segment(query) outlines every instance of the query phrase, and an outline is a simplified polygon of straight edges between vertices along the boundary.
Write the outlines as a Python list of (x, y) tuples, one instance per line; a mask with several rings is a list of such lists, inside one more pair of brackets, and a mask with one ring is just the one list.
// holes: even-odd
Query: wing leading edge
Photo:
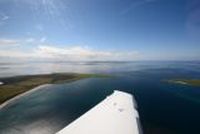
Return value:
[(93, 108), (80, 117), (76, 120), (60, 131), (56, 134), (140, 134), (141, 132), (140, 133), (139, 117), (138, 113), (136, 109), (136, 104), (134, 99), (132, 95), (121, 91), (114, 91), (114, 93), (109, 96)]

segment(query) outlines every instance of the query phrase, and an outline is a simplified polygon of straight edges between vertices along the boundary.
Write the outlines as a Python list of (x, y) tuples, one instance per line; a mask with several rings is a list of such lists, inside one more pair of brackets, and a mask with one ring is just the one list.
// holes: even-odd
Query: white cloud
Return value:
[(24, 58), (33, 57), (33, 55), (29, 53), (17, 50), (0, 50), (0, 57), (4, 57), (17, 58)]
[(43, 43), (47, 40), (46, 37), (42, 37), (40, 40), (41, 43)]
[(115, 60), (134, 60), (138, 59), (139, 55), (138, 52), (132, 51), (133, 52), (129, 52), (109, 51), (99, 51), (84, 47), (79, 46), (66, 48), (60, 48), (47, 45), (42, 45), (40, 46), (39, 46), (33, 50), (30, 50), (29, 52), (21, 50), (0, 50), (0, 57), (6, 57), (23, 58), (42, 59), (54, 60), (73, 61), (79, 61), (83, 60), (87, 61), (102, 60), (100, 61)]
[(142, 6), (146, 4), (152, 3), (158, 1), (156, 0), (141, 0), (137, 1), (131, 1), (133, 2), (129, 4), (125, 9), (120, 12), (120, 15), (124, 15), (128, 13), (134, 9), (138, 7)]
[(31, 43), (35, 42), (35, 39), (33, 38), (29, 38), (25, 40), (27, 43)]
[(3, 39), (0, 39), (0, 46), (11, 46), (20, 45), (31, 44), (37, 41), (36, 40), (35, 38), (20, 39), (22, 40), (18, 39), (10, 39), (4, 38), (6, 39), (1, 38)]
[(9, 16), (2, 16), (1, 20), (4, 21), (9, 19)]
[(44, 29), (43, 25), (39, 24), (34, 27), (39, 31), (43, 31)]
[(6, 39), (0, 39), (0, 46), (4, 45), (2, 46), (13, 45), (19, 45), (19, 41), (18, 40)]
[(46, 37), (42, 37), (38, 39), (30, 37), (29, 38), (19, 39), (14, 39), (4, 38), (0, 38), (0, 46), (7, 46), (22, 45), (26, 45), (33, 44), (37, 45), (45, 42), (46, 41)]
[(69, 60), (134, 60), (138, 58), (139, 56), (138, 52), (133, 51), (131, 52), (127, 52), (109, 51), (99, 51), (95, 50), (85, 47), (78, 46), (74, 47), (66, 48), (60, 48), (49, 46), (45, 45), (47, 46), (42, 45), (44, 46), (39, 46), (35, 51), (36, 53), (42, 57), (54, 58), (58, 59)]
[(6, 24), (5, 23), (10, 17), (7, 15), (1, 12), (0, 13), (0, 25)]

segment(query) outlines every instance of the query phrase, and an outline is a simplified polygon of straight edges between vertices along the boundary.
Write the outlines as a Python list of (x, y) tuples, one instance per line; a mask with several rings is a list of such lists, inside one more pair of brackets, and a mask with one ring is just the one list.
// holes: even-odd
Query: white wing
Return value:
[(139, 122), (138, 123), (139, 118), (138, 113), (135, 108), (135, 103), (132, 95), (119, 91), (115, 91), (115, 92), (93, 108), (87, 112), (79, 118), (63, 129), (56, 134), (138, 134), (140, 133)]

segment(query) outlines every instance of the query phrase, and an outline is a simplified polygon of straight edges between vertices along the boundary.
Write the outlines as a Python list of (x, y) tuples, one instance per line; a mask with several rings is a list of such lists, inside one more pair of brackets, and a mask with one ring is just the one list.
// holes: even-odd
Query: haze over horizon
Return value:
[(34, 0), (0, 0), (0, 62), (7, 61), (25, 60), (64, 61), (123, 61), (146, 60), (199, 60), (200, 58), (200, 11), (200, 2), (197, 0), (108, 0)]

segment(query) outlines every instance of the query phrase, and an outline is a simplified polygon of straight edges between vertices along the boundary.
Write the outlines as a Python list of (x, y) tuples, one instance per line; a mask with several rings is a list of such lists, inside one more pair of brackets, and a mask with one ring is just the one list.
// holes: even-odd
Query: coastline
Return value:
[(0, 81), (0, 86), (4, 84), (4, 83)]
[(47, 87), (53, 85), (51, 84), (43, 84), (45, 85), (40, 85), (23, 93), (20, 94), (8, 100), (1, 104), (0, 105), (0, 110), (7, 106), (13, 102), (23, 97), (36, 91), (42, 88)]
[(168, 83), (178, 84), (181, 85), (194, 86), (200, 86), (200, 79), (170, 79), (172, 80), (167, 80)]
[(94, 77), (99, 78), (109, 77), (108, 75), (100, 74), (83, 74), (65, 73), (57, 73), (53, 74), (34, 75), (20, 76), (5, 78), (1, 78), (0, 81), (3, 84), (1, 85), (0, 86), (0, 110), (14, 101), (35, 91), (47, 86), (51, 86), (53, 84), (57, 84), (66, 83), (82, 79), (86, 78), (90, 78)]

